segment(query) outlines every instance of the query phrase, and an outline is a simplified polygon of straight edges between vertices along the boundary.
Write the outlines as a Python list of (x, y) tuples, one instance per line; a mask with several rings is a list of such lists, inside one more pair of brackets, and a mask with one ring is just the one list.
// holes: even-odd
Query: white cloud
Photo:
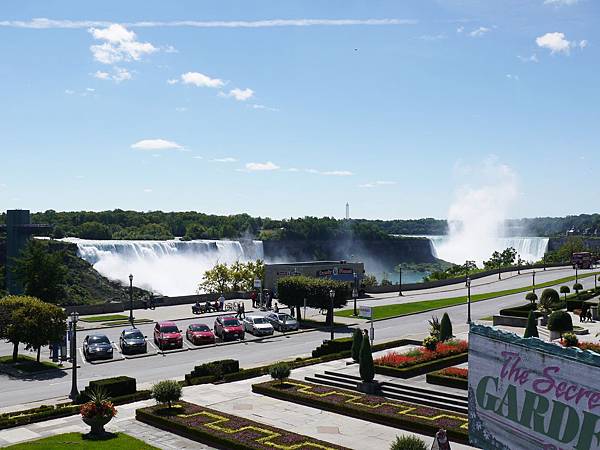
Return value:
[(123, 81), (132, 79), (131, 73), (126, 69), (118, 67), (113, 67), (113, 74), (103, 71), (96, 71), (93, 75), (95, 78), (103, 80), (112, 80), (118, 83)]
[(569, 54), (572, 47), (573, 48), (577, 48), (584, 49), (588, 44), (588, 40), (574, 41), (568, 41), (566, 38), (564, 33), (560, 32), (550, 32), (552, 33), (547, 33), (542, 36), (536, 38), (536, 43), (539, 47), (549, 49), (551, 54), (560, 53)]
[(520, 79), (518, 75), (510, 74), (506, 74), (506, 78), (516, 81), (519, 81)]
[(280, 110), (277, 108), (268, 107), (268, 106), (260, 104), (253, 104), (248, 106), (252, 107), (250, 108), (261, 110), (273, 111), (276, 112)]
[(181, 75), (181, 79), (184, 84), (191, 84), (197, 87), (203, 87), (218, 88), (223, 87), (225, 83), (221, 79), (215, 78), (211, 78), (204, 74), (197, 72), (188, 72)]
[(199, 155), (196, 155), (192, 157), (195, 159), (199, 159), (199, 160), (203, 159), (203, 157)]
[(299, 172), (299, 169), (297, 168), (288, 168), (287, 171), (290, 172)]
[(459, 26), (456, 30), (457, 33), (463, 33), (465, 29), (465, 27), (463, 26)]
[(379, 181), (371, 182), (359, 185), (358, 187), (363, 188), (375, 188), (379, 186), (385, 186), (398, 184), (395, 182), (397, 181), (380, 180)]
[(182, 146), (175, 142), (163, 139), (145, 139), (137, 142), (131, 145), (131, 148), (139, 150), (183, 150)]
[(516, 57), (520, 60), (525, 63), (530, 63), (528, 62), (534, 63), (538, 63), (539, 61), (536, 55), (537, 54), (532, 54), (532, 55), (528, 57), (518, 56)]
[(474, 37), (480, 37), (491, 31), (491, 29), (486, 27), (481, 26), (481, 27), (478, 28), (474, 30), (469, 33), (469, 36)]
[(253, 90), (248, 88), (244, 89), (235, 88), (235, 89), (230, 90), (228, 94), (221, 92), (220, 94), (221, 96), (226, 97), (233, 98), (238, 101), (245, 101), (253, 97), (254, 93), (254, 91)]
[(235, 158), (231, 157), (224, 157), (222, 158), (215, 158), (211, 160), (212, 162), (227, 163), (233, 163), (239, 161)]
[(89, 92), (95, 92), (96, 89), (94, 88), (88, 88), (90, 87), (86, 88), (86, 91)]
[(581, 40), (578, 45), (581, 49), (586, 48), (588, 45), (588, 41), (586, 40)]
[[(223, 28), (254, 28), (287, 27), (330, 26), (355, 26), (359, 25), (370, 26), (411, 25), (418, 24), (417, 20), (409, 19), (382, 18), (378, 19), (275, 19), (251, 21), (195, 21), (191, 20), (185, 21), (143, 21), (120, 24), (125, 27), (136, 28), (167, 27)], [(12, 20), (0, 21), (0, 27), (26, 28), (39, 29), (62, 28), (69, 29), (99, 27), (109, 27), (116, 24), (107, 21), (87, 20), (74, 21), (70, 20), (58, 20), (43, 18), (36, 18), (26, 21)]]
[(103, 64), (112, 64), (123, 61), (139, 60), (145, 55), (158, 51), (159, 50), (150, 43), (137, 41), (135, 32), (127, 30), (123, 25), (117, 24), (112, 24), (105, 29), (91, 28), (88, 30), (96, 40), (105, 41), (104, 43), (90, 46), (94, 59)]
[(264, 163), (254, 163), (256, 162), (247, 163), (245, 166), (248, 171), (269, 171), (278, 170), (280, 167), (270, 161), (268, 161)]
[(544, 3), (545, 4), (553, 5), (558, 6), (568, 6), (572, 5), (577, 4), (579, 0), (545, 0)]
[(144, 191), (142, 192), (149, 193), (153, 192), (153, 189), (149, 188), (146, 188), (142, 190)]
[(73, 95), (75, 92), (76, 91), (69, 89), (67, 89), (63, 92), (65, 92), (65, 94), (69, 95)]
[(443, 40), (447, 38), (448, 37), (444, 34), (438, 34), (436, 35), (422, 35), (417, 38), (424, 41), (434, 42), (433, 41)]
[(168, 79), (167, 82), (167, 84), (172, 85), (176, 84), (180, 81), (177, 79)]
[(379, 185), (394, 185), (398, 183), (395, 181), (388, 181), (384, 180), (382, 181), (376, 181), (376, 184)]
[(376, 186), (375, 184), (369, 183), (365, 183), (367, 184), (362, 184), (357, 187), (364, 188), (375, 188)]
[(179, 53), (179, 52), (175, 47), (171, 45), (168, 45), (163, 48), (163, 49), (165, 53)]
[(100, 71), (96, 71), (93, 75), (94, 77), (102, 80), (106, 80), (109, 79), (110, 74), (107, 72)]
[(353, 174), (352, 172), (344, 170), (334, 170), (332, 171), (328, 171), (320, 172), (321, 175), (330, 176), (352, 176)]
[(188, 108), (186, 107), (177, 107), (174, 109), (178, 112), (184, 112), (188, 111)]

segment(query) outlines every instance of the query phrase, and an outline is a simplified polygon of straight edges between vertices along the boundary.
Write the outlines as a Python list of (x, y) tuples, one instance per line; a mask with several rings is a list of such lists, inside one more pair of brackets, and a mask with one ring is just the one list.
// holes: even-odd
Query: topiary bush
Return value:
[(452, 326), (450, 319), (447, 313), (444, 313), (440, 325), (440, 336), (439, 340), (442, 342), (446, 341), (452, 338), (453, 337), (453, 333)]
[(280, 384), (283, 384), (283, 381), (290, 376), (291, 370), (290, 365), (285, 362), (279, 362), (270, 366), (269, 373), (272, 378), (280, 381)]
[(363, 334), (359, 328), (356, 328), (353, 333), (353, 338), (351, 351), (351, 355), (353, 360), (358, 363), (360, 358), (360, 351), (362, 344)]
[(367, 383), (373, 381), (375, 373), (373, 360), (371, 348), (369, 339), (368, 335), (364, 335), (361, 347), (359, 359), (359, 370), (362, 381)]
[(563, 344), (567, 347), (577, 346), (578, 344), (578, 340), (577, 336), (573, 333), (565, 333), (562, 338)]
[(560, 297), (557, 291), (550, 288), (548, 288), (543, 290), (539, 300), (539, 309), (546, 312), (551, 311), (552, 305), (560, 302)]
[(559, 332), (562, 338), (563, 333), (573, 331), (573, 327), (572, 320), (570, 314), (564, 311), (556, 311), (549, 315), (547, 328), (551, 331)]
[(536, 293), (530, 292), (531, 293), (527, 293), (525, 297), (526, 300), (533, 304), (538, 300), (538, 297)]
[(390, 447), (390, 450), (429, 450), (424, 440), (417, 436), (411, 435), (406, 435), (401, 437), (397, 437)]
[(564, 285), (560, 287), (560, 293), (563, 294), (564, 294), (564, 299), (566, 302), (566, 297), (570, 292), (570, 288), (567, 286)]
[(172, 403), (178, 401), (181, 397), (182, 390), (181, 386), (177, 381), (171, 380), (165, 380), (157, 383), (152, 386), (152, 397), (159, 403), (164, 404), (168, 404), (169, 410), (172, 406)]
[(537, 327), (537, 319), (535, 315), (534, 311), (530, 311), (528, 317), (528, 319), (526, 329), (524, 334), (524, 338), (535, 337), (539, 337), (539, 335)]
[(579, 297), (579, 291), (583, 290), (583, 285), (580, 283), (575, 283), (572, 288), (574, 289), (572, 290), (576, 292), (576, 296)]
[(431, 351), (435, 351), (438, 343), (439, 341), (437, 337), (433, 336), (428, 336), (423, 340), (423, 344), (422, 344), (426, 349)]

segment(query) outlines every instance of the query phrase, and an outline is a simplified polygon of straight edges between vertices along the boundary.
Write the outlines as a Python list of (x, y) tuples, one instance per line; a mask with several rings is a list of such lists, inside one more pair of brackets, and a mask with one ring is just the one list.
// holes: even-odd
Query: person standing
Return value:
[(431, 450), (451, 450), (449, 439), (448, 441), (446, 430), (440, 429), (436, 434), (432, 445)]
[(279, 308), (277, 302), (274, 303), (273, 311), (276, 313), (278, 313), (279, 312)]
[(221, 293), (219, 299), (218, 298), (219, 304), (219, 310), (222, 311), (224, 310), (225, 298), (223, 294), (224, 293)]
[(256, 290), (253, 290), (251, 293), (252, 307), (255, 308), (258, 306), (256, 304), (257, 300), (257, 294)]

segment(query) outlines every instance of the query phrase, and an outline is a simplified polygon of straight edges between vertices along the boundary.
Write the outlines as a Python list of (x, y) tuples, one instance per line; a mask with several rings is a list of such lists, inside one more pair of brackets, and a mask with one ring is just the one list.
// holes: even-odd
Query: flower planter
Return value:
[(113, 418), (109, 416), (95, 416), (90, 418), (82, 417), (83, 422), (87, 424), (87, 425), (91, 427), (90, 435), (96, 436), (100, 436), (105, 434), (104, 426)]

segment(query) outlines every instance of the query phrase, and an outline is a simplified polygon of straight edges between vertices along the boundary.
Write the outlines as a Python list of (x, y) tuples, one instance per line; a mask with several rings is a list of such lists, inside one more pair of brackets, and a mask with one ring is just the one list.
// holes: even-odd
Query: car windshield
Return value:
[(161, 332), (164, 333), (176, 333), (178, 332), (178, 328), (177, 327), (172, 325), (167, 325), (169, 326), (162, 326), (161, 328)]
[(88, 340), (89, 343), (92, 344), (99, 344), (104, 343), (108, 344), (110, 343), (107, 337), (105, 336), (90, 336)]
[(279, 314), (278, 316), (280, 321), (289, 321), (294, 320), (290, 315), (286, 314)]
[(124, 338), (127, 339), (140, 339), (144, 337), (140, 331), (139, 330), (135, 330), (133, 331), (126, 331), (124, 334)]
[(210, 329), (207, 325), (203, 324), (194, 324), (189, 326), (190, 330), (195, 331), (203, 332), (208, 331), (210, 331)]
[(258, 318), (254, 318), (253, 320), (255, 324), (262, 324), (266, 323), (266, 321), (265, 319), (261, 317), (256, 317)]
[(226, 319), (228, 320), (224, 320), (224, 326), (232, 327), (235, 326), (239, 326), (239, 324), (238, 320), (234, 319)]

